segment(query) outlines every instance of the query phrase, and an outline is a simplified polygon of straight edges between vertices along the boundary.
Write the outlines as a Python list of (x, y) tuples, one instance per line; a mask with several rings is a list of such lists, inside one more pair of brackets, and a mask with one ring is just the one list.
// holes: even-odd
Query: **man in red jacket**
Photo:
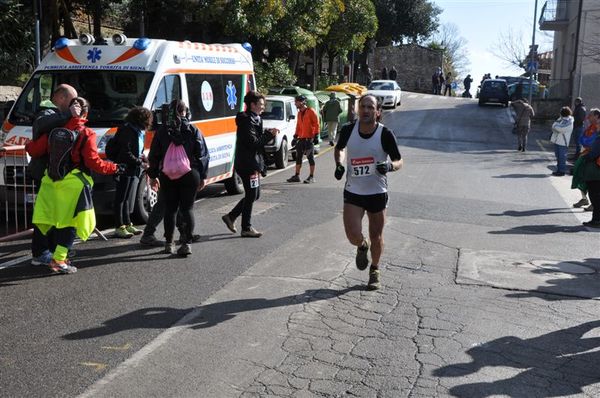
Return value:
[(300, 95), (295, 98), (295, 104), (299, 111), (298, 116), (295, 135), (294, 137), (297, 141), (296, 146), (296, 158), (295, 175), (286, 180), (289, 182), (300, 182), (299, 176), (302, 164), (303, 155), (306, 155), (310, 166), (310, 175), (303, 183), (314, 183), (314, 172), (315, 168), (314, 153), (314, 144), (318, 143), (318, 137), (320, 128), (317, 113), (311, 108), (307, 107), (306, 101), (307, 99), (304, 95)]

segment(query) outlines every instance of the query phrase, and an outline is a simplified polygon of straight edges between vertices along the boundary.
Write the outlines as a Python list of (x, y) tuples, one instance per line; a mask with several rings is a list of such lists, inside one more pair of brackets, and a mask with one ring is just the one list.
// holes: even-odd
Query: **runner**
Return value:
[[(344, 194), (343, 218), (346, 235), (350, 243), (357, 246), (356, 265), (359, 270), (365, 270), (369, 264), (369, 247), (371, 251), (371, 264), (367, 289), (375, 290), (380, 288), (380, 278), (379, 263), (383, 249), (383, 230), (388, 199), (387, 190), (387, 172), (400, 170), (403, 163), (393, 132), (379, 123), (381, 116), (381, 104), (374, 95), (365, 95), (359, 101), (359, 121), (342, 127), (338, 143), (335, 148), (334, 157), (336, 163), (335, 178), (339, 180), (344, 176), (345, 168), (342, 163), (345, 157), (349, 172), (346, 179)], [(369, 241), (362, 233), (362, 221), (366, 211), (369, 222)]]

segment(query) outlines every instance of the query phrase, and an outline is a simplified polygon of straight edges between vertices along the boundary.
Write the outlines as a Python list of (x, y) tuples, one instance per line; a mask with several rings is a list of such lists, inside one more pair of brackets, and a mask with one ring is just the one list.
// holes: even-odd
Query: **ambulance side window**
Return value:
[(177, 75), (167, 75), (161, 80), (152, 106), (152, 110), (160, 108), (163, 104), (167, 104), (176, 99), (181, 99), (181, 88), (180, 77)]
[(202, 120), (235, 116), (240, 110), (241, 102), (242, 86), (244, 75), (222, 75), (186, 74), (186, 81), (188, 90), (189, 104), (192, 120)]

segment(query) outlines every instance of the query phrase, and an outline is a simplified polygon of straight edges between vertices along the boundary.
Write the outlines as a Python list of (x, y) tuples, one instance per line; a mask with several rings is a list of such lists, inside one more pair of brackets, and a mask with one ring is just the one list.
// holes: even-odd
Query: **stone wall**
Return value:
[(388, 71), (394, 66), (397, 71), (397, 82), (403, 90), (421, 92), (432, 92), (431, 77), (434, 71), (442, 65), (443, 56), (441, 51), (430, 49), (422, 46), (409, 44), (411, 45), (406, 45), (383, 47), (376, 47), (374, 53), (369, 56), (369, 64), (373, 75), (373, 79), (380, 79), (383, 67), (387, 67)]
[(0, 86), (0, 123), (5, 117), (5, 106), (7, 102), (12, 100), (16, 100), (21, 91), (21, 87), (11, 86)]
[(533, 98), (531, 104), (534, 110), (535, 114), (534, 119), (538, 121), (546, 121), (558, 119), (560, 110), (564, 106), (570, 106), (567, 99), (539, 99)]

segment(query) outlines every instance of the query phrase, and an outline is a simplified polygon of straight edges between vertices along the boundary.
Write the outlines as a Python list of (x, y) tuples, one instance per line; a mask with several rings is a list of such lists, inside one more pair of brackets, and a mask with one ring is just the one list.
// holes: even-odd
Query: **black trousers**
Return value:
[(193, 212), (193, 207), (195, 200), (197, 190), (200, 183), (200, 176), (197, 170), (193, 169), (180, 178), (175, 180), (171, 180), (165, 175), (161, 173), (160, 180), (160, 188), (163, 192), (165, 201), (165, 213), (164, 217), (165, 239), (168, 242), (173, 242), (173, 237), (175, 226), (176, 213), (180, 211), (183, 224), (183, 229), (181, 238), (181, 243), (191, 243), (195, 222)]
[(116, 187), (115, 197), (113, 211), (114, 209), (115, 225), (117, 227), (124, 225), (128, 225), (131, 223), (130, 219), (130, 215), (133, 210), (135, 197), (135, 192), (137, 188), (139, 180), (138, 176), (128, 176), (122, 175), (117, 182)]
[[(158, 192), (157, 200), (149, 215), (143, 234), (145, 236), (150, 236), (154, 234), (158, 226), (162, 221), (164, 217), (166, 207), (164, 193), (161, 188)], [(176, 224), (181, 233), (183, 233), (183, 221), (181, 217), (181, 214), (178, 210), (176, 217)]]
[(258, 186), (254, 187), (251, 187), (251, 175), (247, 174), (239, 174), (243, 184), (245, 193), (244, 198), (240, 200), (237, 204), (229, 213), (229, 217), (234, 220), (241, 215), (242, 217), (242, 230), (248, 230), (251, 226), (251, 215), (254, 202), (260, 198), (260, 175), (257, 175), (258, 181)]
[(593, 206), (592, 221), (596, 222), (600, 222), (600, 180), (596, 180), (592, 181), (586, 181), (588, 189), (588, 193), (592, 206)]

